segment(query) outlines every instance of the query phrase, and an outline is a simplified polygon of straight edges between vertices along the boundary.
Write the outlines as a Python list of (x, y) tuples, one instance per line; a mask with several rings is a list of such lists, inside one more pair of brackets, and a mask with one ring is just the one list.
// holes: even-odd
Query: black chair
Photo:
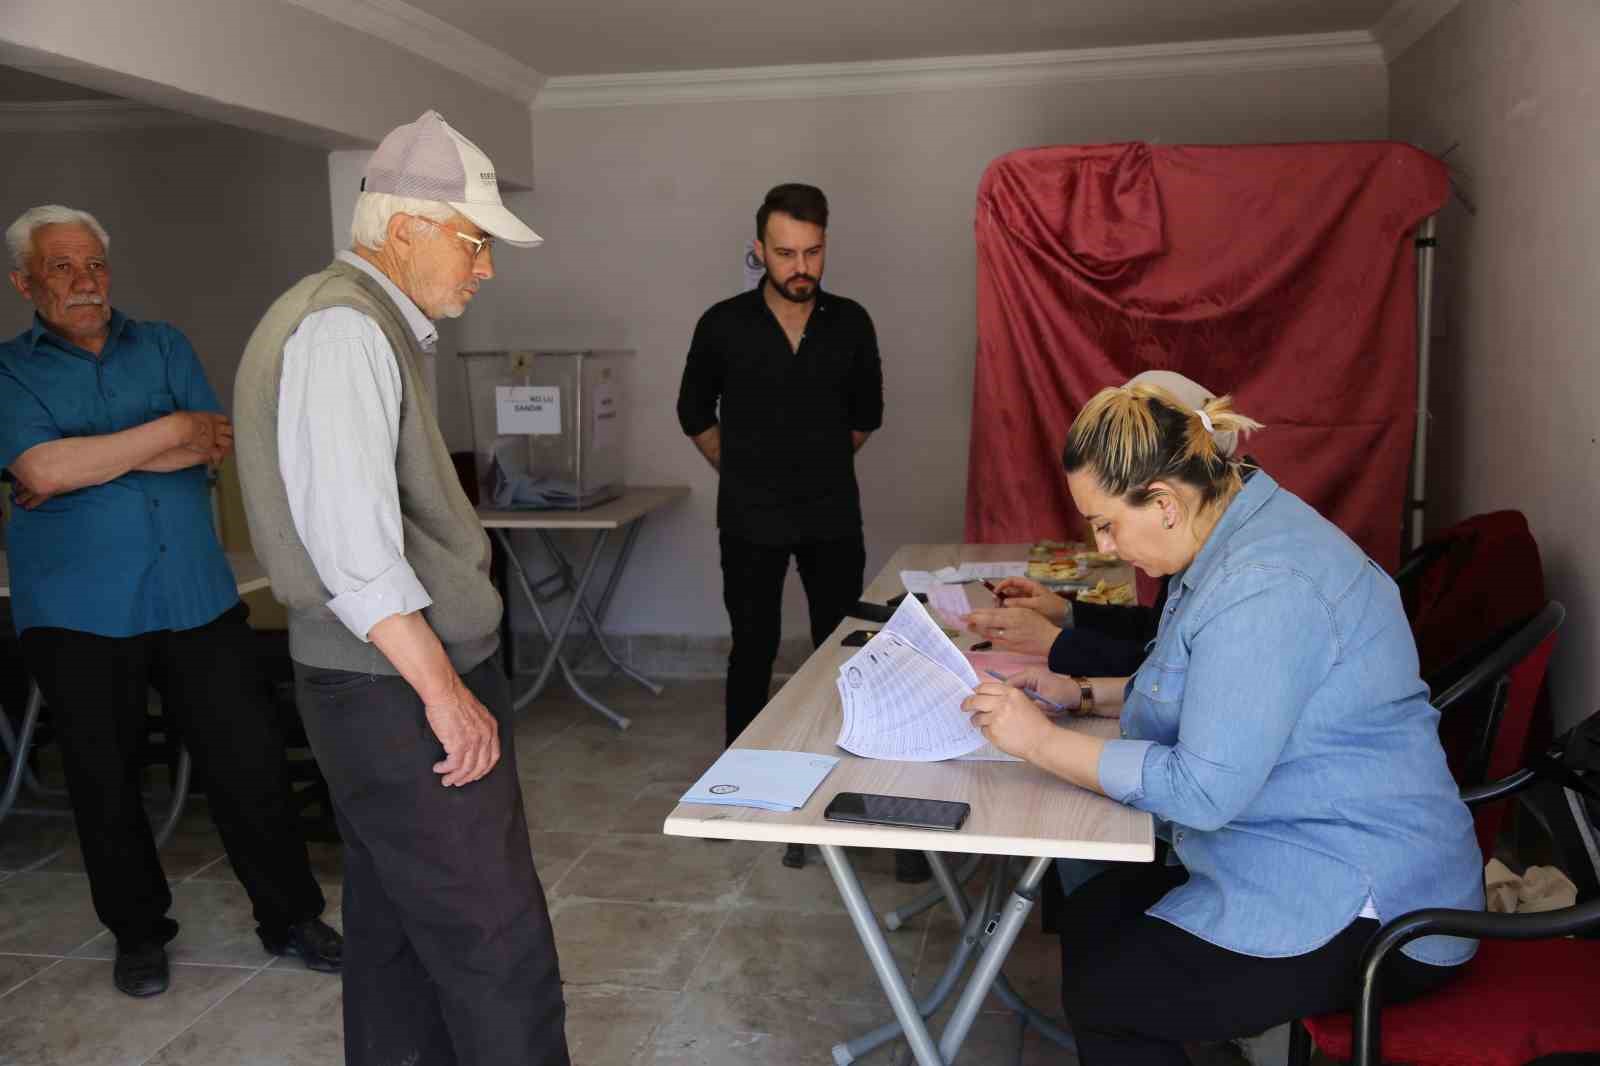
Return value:
[[(1377, 1066), (1383, 1059), (1425, 1066), (1452, 1066), (1464, 1062), (1512, 1066), (1549, 1056), (1600, 1051), (1600, 939), (1568, 939), (1600, 931), (1600, 899), (1553, 911), (1529, 914), (1495, 914), (1439, 908), (1414, 911), (1387, 924), (1363, 954), (1355, 1013), (1322, 1016), (1292, 1025), (1289, 1066), (1307, 1066), (1313, 1040), (1326, 1055), (1351, 1059), (1358, 1066)], [(1382, 961), (1391, 953), (1419, 936), (1450, 935), (1480, 938), (1479, 952), (1452, 985), (1408, 1003), (1380, 1009)], [(1474, 807), (1509, 798), (1538, 781), (1536, 770), (1525, 768), (1508, 777), (1463, 793), (1463, 800)]]

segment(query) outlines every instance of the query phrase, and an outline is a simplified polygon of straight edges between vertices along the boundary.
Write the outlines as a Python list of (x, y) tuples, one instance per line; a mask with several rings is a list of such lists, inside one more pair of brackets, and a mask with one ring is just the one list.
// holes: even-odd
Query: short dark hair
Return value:
[(776, 211), (800, 220), (827, 229), (829, 208), (826, 196), (820, 189), (812, 185), (796, 183), (786, 183), (775, 186), (768, 191), (756, 215), (758, 240), (764, 240), (765, 229), (769, 216)]

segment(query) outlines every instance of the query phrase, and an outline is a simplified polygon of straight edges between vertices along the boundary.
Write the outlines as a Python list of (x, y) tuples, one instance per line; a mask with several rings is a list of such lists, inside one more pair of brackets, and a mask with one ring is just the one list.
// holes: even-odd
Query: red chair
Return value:
[[(1388, 1062), (1430, 1066), (1520, 1066), (1544, 1056), (1600, 1052), (1600, 940), (1565, 938), (1600, 931), (1600, 899), (1568, 908), (1537, 914), (1499, 914), (1430, 908), (1409, 913), (1386, 925), (1363, 955), (1356, 1012), (1308, 1019), (1291, 1027), (1289, 1066), (1303, 1066), (1310, 1061), (1311, 1041), (1326, 1055), (1365, 1066)], [(1480, 938), (1479, 951), (1460, 977), (1443, 989), (1410, 1002), (1377, 1009), (1381, 994), (1380, 967), (1388, 953), (1419, 937), (1437, 933)], [(1507, 779), (1463, 794), (1469, 805), (1506, 798), (1537, 780), (1533, 771), (1523, 770)]]
[[(1307, 1066), (1312, 1042), (1330, 1057), (1347, 1058), (1372, 1034), (1362, 1062), (1377, 1063), (1377, 967), (1384, 954), (1419, 936), (1445, 932), (1487, 938), (1463, 975), (1443, 990), (1407, 1004), (1383, 1009), (1383, 1061), (1460, 1066), (1523, 1063), (1545, 1054), (1600, 1049), (1600, 942), (1548, 940), (1600, 924), (1600, 900), (1546, 915), (1488, 915), (1480, 912), (1429, 910), (1409, 914), (1384, 927), (1364, 958), (1357, 1014), (1329, 1014), (1295, 1023), (1291, 1030), (1289, 1066)], [(1490, 690), (1501, 726), (1487, 765), (1499, 769), (1523, 747), (1532, 710), (1565, 609), (1553, 601), (1434, 701), (1444, 707), (1473, 691)], [(1531, 770), (1506, 771), (1491, 785), (1464, 790), (1463, 798), (1473, 809), (1478, 842), (1487, 857), (1504, 819), (1504, 800), (1534, 783), (1536, 776)], [(1536, 940), (1530, 944), (1506, 944), (1502, 940)]]

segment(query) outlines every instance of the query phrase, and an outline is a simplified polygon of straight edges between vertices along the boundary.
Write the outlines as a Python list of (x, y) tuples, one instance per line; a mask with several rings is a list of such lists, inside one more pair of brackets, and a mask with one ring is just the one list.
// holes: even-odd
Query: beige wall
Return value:
[[(811, 180), (828, 191), (833, 209), (826, 286), (862, 301), (876, 320), (884, 358), (887, 404), (886, 424), (859, 456), (871, 574), (901, 542), (959, 540), (962, 527), (975, 322), (972, 220), (975, 188), (986, 163), (1008, 150), (1044, 144), (1140, 139), (1168, 142), (1240, 142), (1381, 137), (1387, 125), (1385, 70), (1377, 64), (1366, 68), (1242, 73), (812, 100), (687, 104), (534, 113), (535, 189), (512, 199), (548, 243), (538, 250), (497, 252), (498, 275), (460, 324), (462, 348), (516, 345), (629, 347), (637, 350), (629, 402), (629, 470), (634, 482), (690, 482), (694, 495), (647, 530), (607, 626), (622, 632), (725, 634), (714, 525), (715, 478), (677, 428), (673, 406), (687, 342), (696, 319), (708, 305), (739, 290), (742, 254), (762, 192), (780, 180)], [(797, 582), (787, 598), (787, 631), (805, 632)], [(441, 373), (441, 396), (459, 386), (460, 366)]]
[[(301, 276), (328, 261), (329, 206), (327, 153), (256, 133), (200, 122), (180, 127), (131, 129), (117, 132), (9, 133), (9, 159), (0, 180), (0, 225), (7, 225), (26, 207), (56, 201), (92, 211), (111, 233), (113, 305), (136, 318), (170, 321), (183, 330), (194, 346), (224, 407), (231, 409), (233, 378), (247, 337), (270, 301)], [(225, 467), (222, 492), (224, 536), (232, 548), (248, 543), (236, 481)], [(8, 288), (0, 305), (0, 336), (13, 336), (28, 326), (32, 308)], [(282, 614), (263, 592), (251, 598), (254, 620), (270, 624)]]
[(1441, 217), (1430, 449), (1429, 522), (1435, 527), (1491, 509), (1523, 510), (1541, 546), (1550, 594), (1566, 603), (1570, 615), (1551, 672), (1558, 723), (1574, 722), (1600, 705), (1600, 659), (1590, 652), (1600, 632), (1600, 564), (1596, 536), (1600, 479), (1600, 371), (1597, 367), (1595, 304), (1600, 295), (1600, 142), (1600, 4), (1567, 0), (1466, 0), (1390, 67), (1392, 134), (1437, 152), (1459, 143), (1450, 156), (1479, 212), (1472, 218), (1454, 204)]

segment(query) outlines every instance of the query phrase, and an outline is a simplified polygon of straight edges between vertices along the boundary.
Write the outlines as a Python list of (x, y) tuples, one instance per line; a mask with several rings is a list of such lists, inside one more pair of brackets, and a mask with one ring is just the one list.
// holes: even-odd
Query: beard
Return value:
[[(795, 303), (806, 303), (814, 298), (819, 284), (819, 279), (805, 274), (797, 274), (790, 277), (781, 283), (773, 283), (774, 290), (785, 299)], [(793, 288), (798, 282), (810, 285), (809, 289), (803, 292), (798, 292)]]

